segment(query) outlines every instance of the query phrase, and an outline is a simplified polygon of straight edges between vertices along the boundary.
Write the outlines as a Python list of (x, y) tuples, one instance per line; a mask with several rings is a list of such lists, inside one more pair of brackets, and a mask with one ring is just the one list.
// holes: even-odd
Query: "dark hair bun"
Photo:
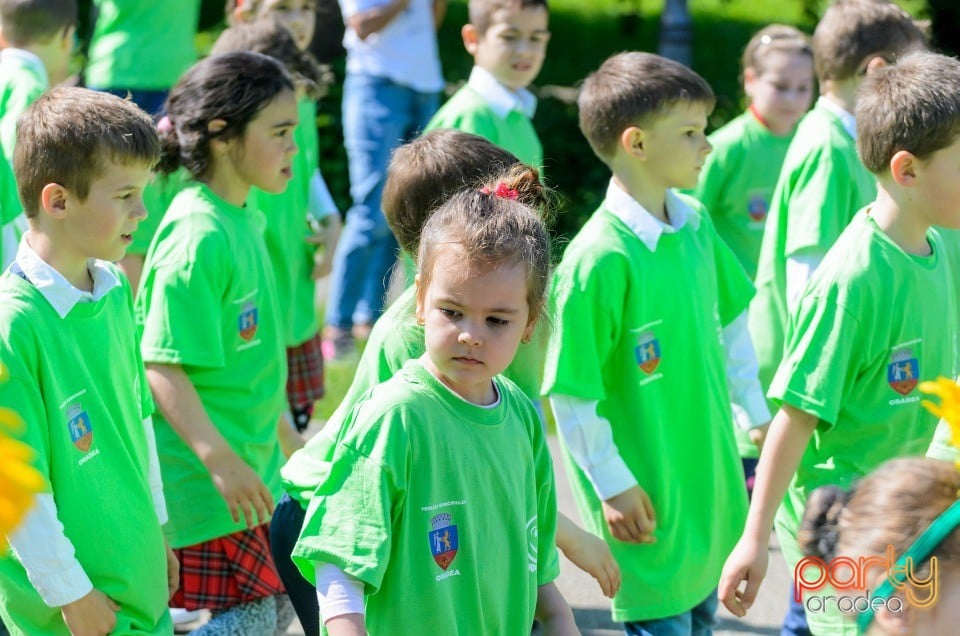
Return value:
[(839, 521), (841, 513), (851, 498), (851, 492), (832, 485), (818, 488), (812, 492), (808, 498), (805, 511), (798, 534), (798, 541), (804, 555), (821, 558), (826, 561), (835, 557), (839, 539)]

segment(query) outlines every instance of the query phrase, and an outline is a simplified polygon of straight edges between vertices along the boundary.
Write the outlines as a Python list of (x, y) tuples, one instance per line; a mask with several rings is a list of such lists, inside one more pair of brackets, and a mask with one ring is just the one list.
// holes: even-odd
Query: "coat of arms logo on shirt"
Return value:
[(69, 406), (67, 410), (67, 425), (71, 441), (80, 451), (84, 453), (88, 452), (92, 444), (92, 426), (89, 416), (80, 403), (76, 403)]
[(432, 554), (435, 561), (443, 570), (447, 570), (457, 554), (458, 548), (458, 527), (452, 523), (452, 515), (448, 513), (441, 513), (431, 518), (430, 522), (432, 529), (428, 535)]
[(907, 395), (912, 392), (919, 382), (919, 363), (917, 358), (910, 349), (903, 348), (894, 352), (887, 368), (887, 377), (888, 383), (898, 394)]
[(642, 370), (648, 375), (652, 374), (658, 366), (661, 359), (660, 345), (658, 340), (652, 332), (645, 332), (640, 335), (638, 339), (638, 344), (635, 348), (635, 354), (637, 363)]
[(240, 335), (244, 340), (249, 341), (253, 338), (256, 333), (258, 326), (258, 310), (256, 305), (252, 302), (248, 302), (243, 305), (238, 320), (238, 330)]
[(765, 197), (758, 194), (754, 194), (749, 197), (748, 204), (748, 214), (753, 222), (760, 222), (764, 221), (768, 213), (769, 207), (768, 203)]

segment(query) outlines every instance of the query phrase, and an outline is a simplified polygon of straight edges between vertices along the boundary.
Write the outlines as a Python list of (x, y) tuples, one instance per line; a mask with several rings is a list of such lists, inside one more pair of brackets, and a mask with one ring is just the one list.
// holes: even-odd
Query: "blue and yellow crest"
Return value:
[(918, 360), (910, 349), (902, 349), (895, 351), (887, 368), (887, 375), (888, 383), (898, 394), (907, 395), (912, 392), (919, 382), (920, 369)]
[(658, 365), (661, 359), (661, 355), (659, 342), (652, 332), (645, 332), (639, 336), (637, 348), (635, 346), (635, 354), (637, 363), (642, 370), (648, 375), (654, 372)]
[(92, 425), (89, 416), (79, 403), (70, 406), (67, 410), (67, 423), (68, 429), (72, 443), (81, 451), (85, 453), (88, 452), (92, 444)]
[(246, 302), (243, 306), (238, 319), (238, 326), (239, 334), (243, 339), (248, 341), (252, 339), (256, 333), (258, 326), (258, 308), (253, 302)]
[(452, 516), (448, 513), (442, 513), (433, 517), (430, 521), (432, 529), (428, 535), (432, 554), (435, 561), (443, 570), (447, 570), (457, 553), (458, 549), (458, 527), (452, 523)]
[(765, 197), (761, 195), (753, 195), (749, 197), (748, 206), (748, 214), (753, 221), (758, 222), (765, 220), (769, 210), (769, 206)]

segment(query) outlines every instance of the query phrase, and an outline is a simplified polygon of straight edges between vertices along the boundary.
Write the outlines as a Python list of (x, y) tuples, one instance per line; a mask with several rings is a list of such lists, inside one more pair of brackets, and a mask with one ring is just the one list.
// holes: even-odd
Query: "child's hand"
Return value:
[(318, 246), (314, 258), (314, 266), (311, 273), (311, 278), (316, 281), (329, 275), (332, 267), (333, 255), (333, 250), (327, 245), (328, 239), (324, 231), (321, 229), (309, 235), (305, 239), (308, 244)]
[(655, 514), (649, 496), (637, 485), (616, 496), (602, 502), (603, 514), (612, 535), (620, 541), (631, 543), (655, 543), (655, 538), (653, 534), (656, 528)]
[[(760, 546), (754, 541), (742, 537), (724, 563), (718, 590), (718, 596), (726, 608), (737, 617), (743, 617), (754, 602), (761, 583), (766, 573), (768, 562), (767, 546)], [(741, 591), (740, 586), (745, 581), (746, 587)]]
[(589, 574), (597, 580), (603, 594), (609, 598), (613, 598), (619, 589), (621, 581), (621, 574), (620, 569), (607, 544), (603, 540), (588, 532), (571, 524), (569, 535), (565, 540), (563, 545), (557, 544), (565, 556), (579, 568)]
[(261, 479), (245, 462), (230, 449), (226, 449), (221, 453), (210, 457), (206, 464), (216, 488), (227, 504), (234, 521), (239, 522), (242, 515), (248, 528), (252, 528), (269, 520), (273, 510), (273, 498)]
[(770, 424), (769, 422), (762, 426), (750, 429), (748, 435), (751, 442), (755, 444), (757, 448), (761, 451), (769, 429)]
[(116, 613), (120, 608), (118, 604), (98, 590), (94, 589), (78, 600), (61, 607), (61, 612), (65, 623), (73, 636), (104, 636), (110, 634), (116, 626), (117, 622)]
[(165, 541), (166, 560), (167, 568), (168, 598), (172, 598), (179, 586), (180, 572), (180, 564), (175, 554)]

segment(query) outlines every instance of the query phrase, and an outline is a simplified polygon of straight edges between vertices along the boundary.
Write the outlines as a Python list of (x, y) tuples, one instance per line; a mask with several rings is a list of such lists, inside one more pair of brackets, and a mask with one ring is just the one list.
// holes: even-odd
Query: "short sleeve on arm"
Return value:
[(807, 157), (796, 176), (796, 181), (789, 199), (785, 251), (784, 258), (812, 249), (824, 253), (834, 243), (859, 207), (859, 197), (856, 192), (856, 180), (847, 168), (847, 162), (836, 151), (826, 152), (822, 150)]
[(223, 336), (223, 298), (229, 282), (229, 264), (233, 258), (225, 239), (211, 232), (184, 246), (172, 245), (178, 242), (176, 233), (166, 237), (165, 245), (158, 245), (152, 262), (148, 262), (142, 291), (137, 300), (138, 313), (142, 327), (141, 348), (144, 362), (204, 367), (222, 367), (225, 363)]
[(721, 325), (725, 327), (729, 325), (746, 310), (755, 293), (754, 286), (739, 260), (724, 240), (720, 238), (712, 224), (705, 216), (703, 222), (708, 223), (713, 245), (715, 268), (717, 276), (717, 288), (718, 308)]
[(393, 526), (404, 497), (409, 454), (407, 440), (400, 423), (377, 418), (365, 421), (353, 419), (364, 411), (364, 403), (355, 408), (344, 425), (344, 431), (336, 449), (328, 478), (321, 483), (310, 502), (299, 540), (294, 549), (292, 558), (307, 580), (314, 582), (314, 562), (330, 563), (365, 583), (367, 594), (374, 594), (379, 588), (391, 558)]
[(606, 398), (602, 369), (620, 333), (626, 287), (625, 256), (615, 252), (605, 252), (595, 260), (583, 258), (576, 262), (562, 263), (555, 274), (549, 299), (553, 329), (548, 347), (544, 372), (543, 394), (557, 393), (585, 399), (602, 400)]
[[(551, 458), (542, 428), (538, 420), (531, 425), (532, 437), (531, 441), (533, 452), (537, 485), (538, 506), (537, 565), (537, 582), (538, 586), (553, 582), (559, 575), (559, 559), (556, 543), (557, 515), (556, 487)], [(533, 537), (527, 538), (532, 541)]]
[(784, 357), (771, 384), (768, 397), (817, 416), (828, 428), (835, 423), (841, 406), (853, 387), (859, 368), (857, 355), (862, 349), (860, 324), (853, 313), (832, 298), (810, 295), (803, 298), (796, 312), (792, 317)]

